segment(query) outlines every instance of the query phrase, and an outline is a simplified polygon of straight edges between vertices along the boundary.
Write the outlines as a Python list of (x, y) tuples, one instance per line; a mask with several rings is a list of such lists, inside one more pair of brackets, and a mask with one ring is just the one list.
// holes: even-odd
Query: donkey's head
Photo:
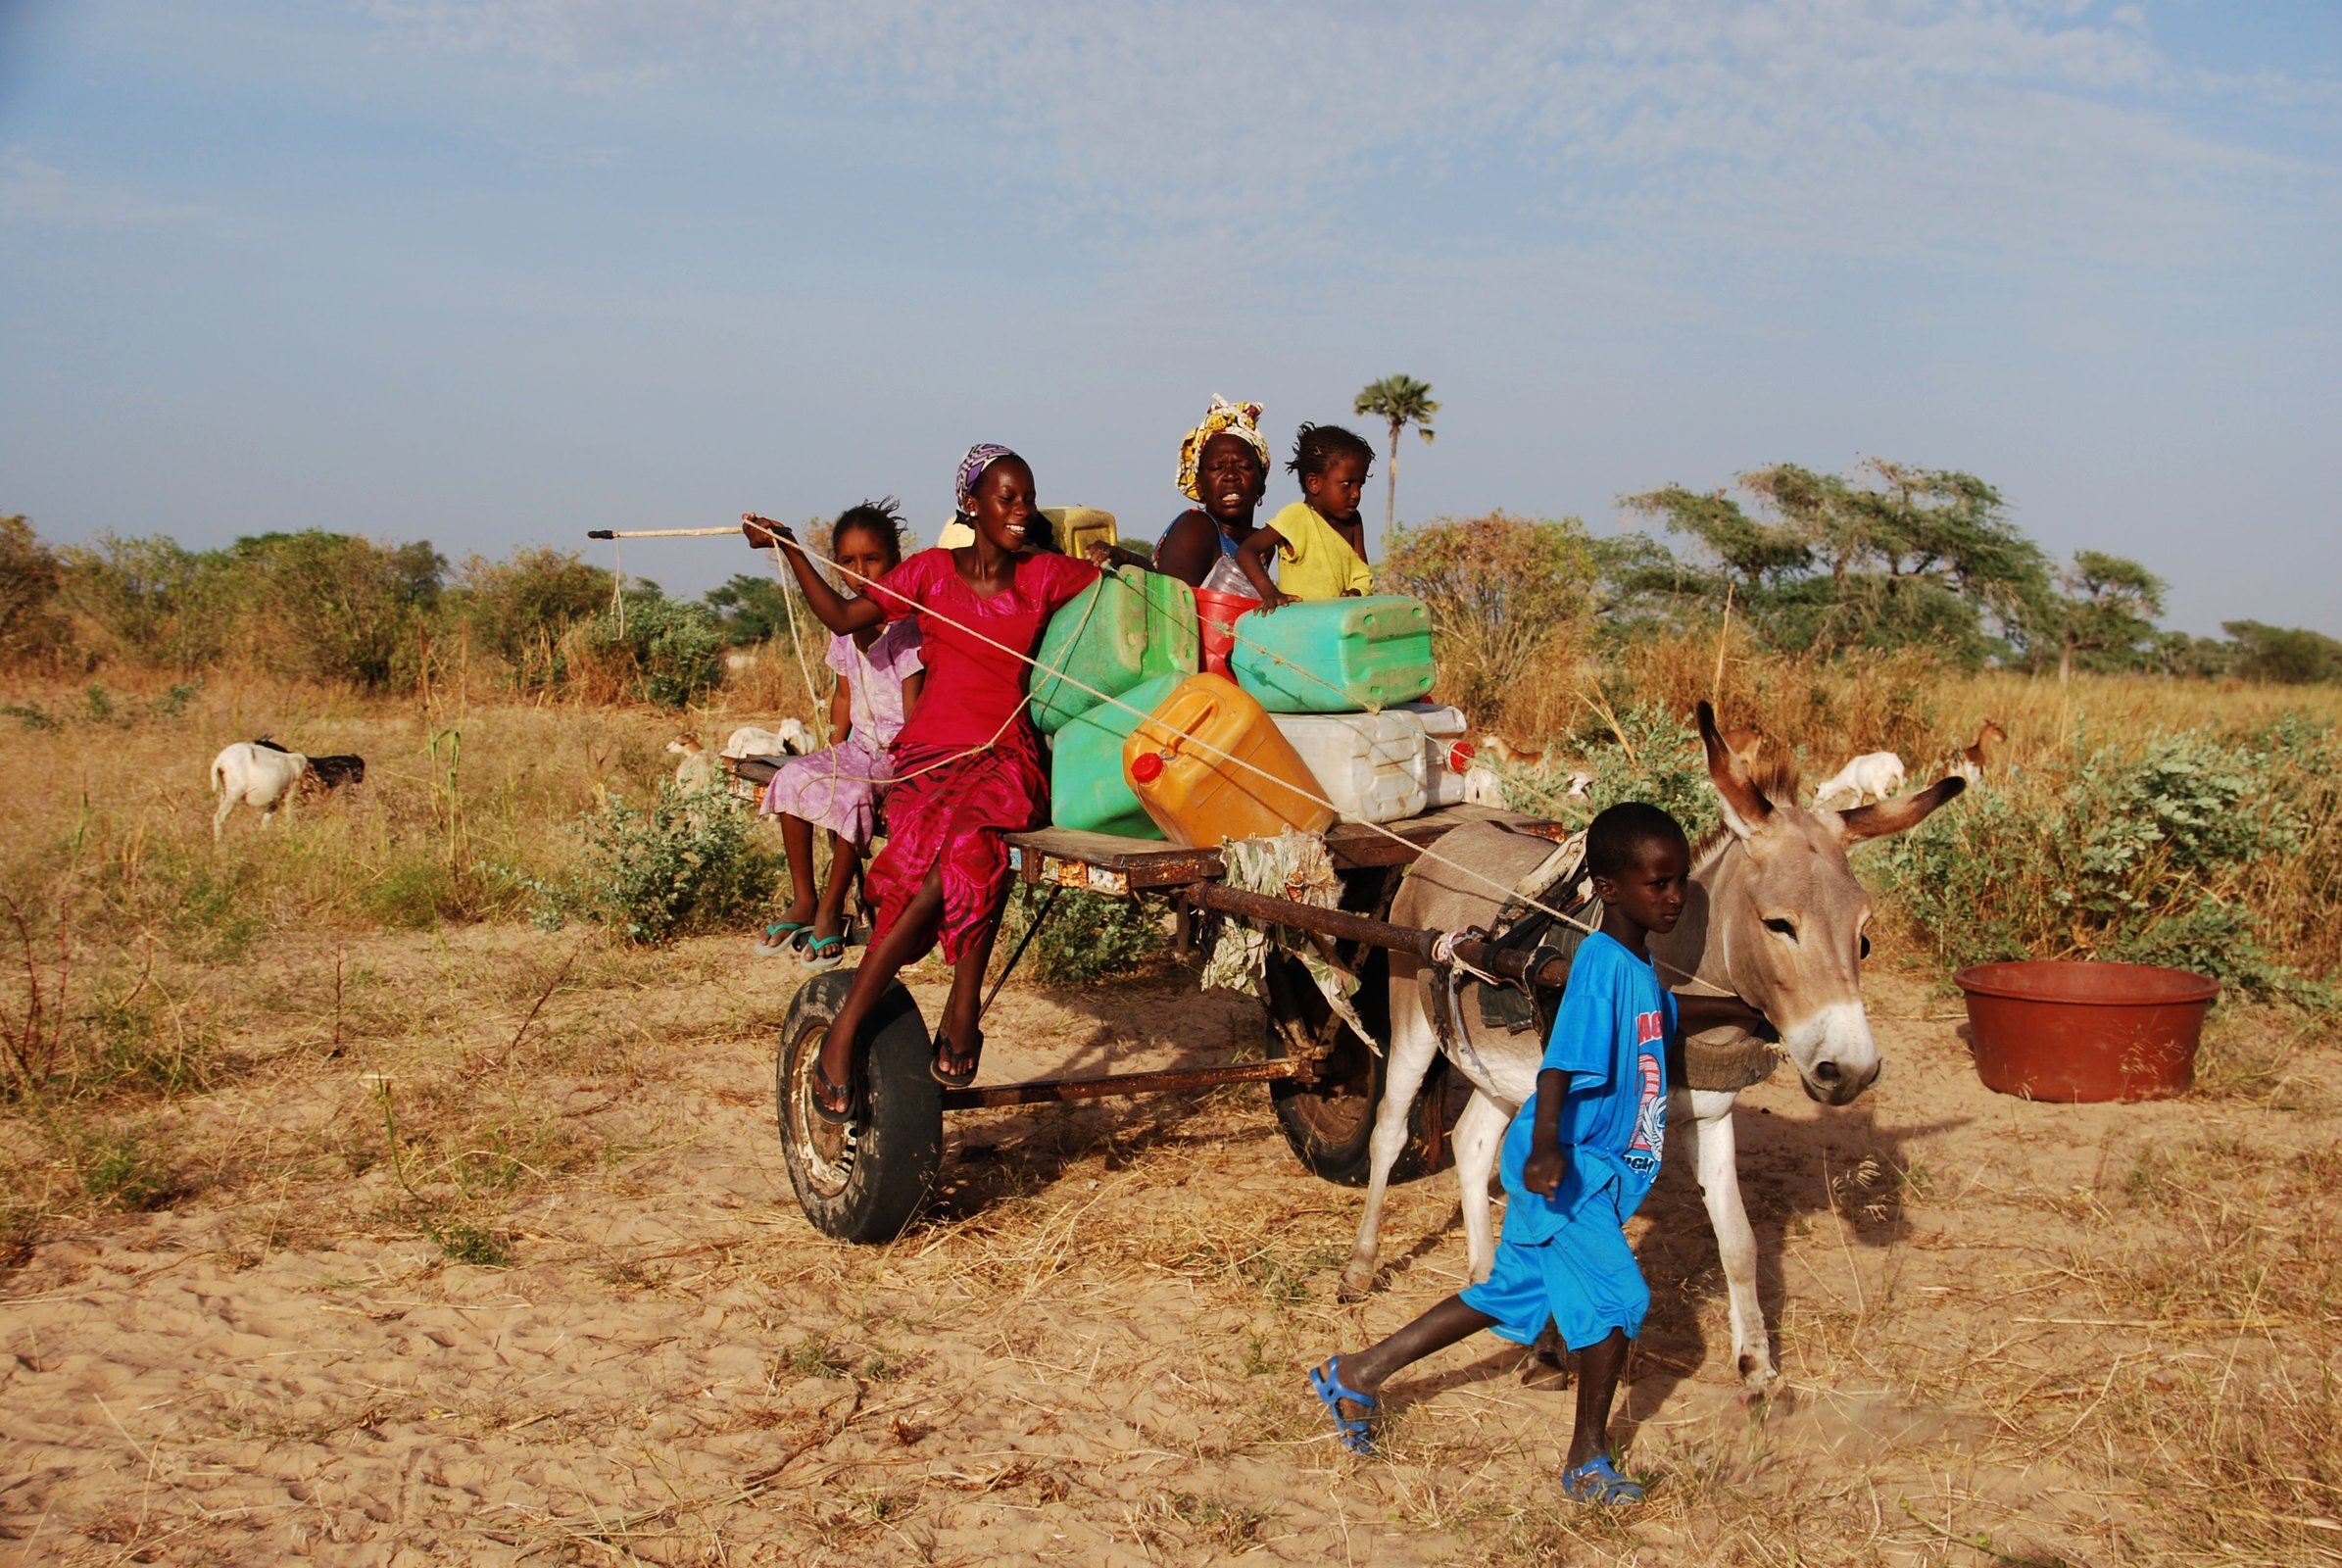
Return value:
[(1700, 891), (1675, 937), (1680, 952), (1695, 957), (1701, 977), (1726, 984), (1772, 1019), (1809, 1096), (1833, 1104), (1853, 1101), (1876, 1079), (1880, 1065), (1860, 992), (1860, 961), (1867, 953), (1871, 901), (1847, 862), (1852, 844), (1911, 828), (1966, 788), (1962, 779), (1950, 776), (1908, 797), (1844, 810), (1798, 808), (1793, 773), (1756, 774), (1719, 732), (1711, 707), (1702, 702), (1696, 715), (1711, 778), (1720, 796), (1729, 839), (1715, 847), (1695, 872)]

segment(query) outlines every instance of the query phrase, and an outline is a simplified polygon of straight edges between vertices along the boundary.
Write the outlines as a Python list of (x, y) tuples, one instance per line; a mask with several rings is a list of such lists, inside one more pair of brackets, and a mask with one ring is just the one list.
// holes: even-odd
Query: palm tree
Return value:
[(1390, 464), (1388, 479), (1386, 534), (1394, 523), (1398, 438), (1404, 426), (1413, 423), (1425, 444), (1434, 442), (1436, 434), (1431, 421), (1440, 405), (1431, 397), (1432, 385), (1401, 373), (1371, 383), (1361, 390), (1353, 404), (1356, 415), (1380, 416), (1388, 421), (1390, 434)]

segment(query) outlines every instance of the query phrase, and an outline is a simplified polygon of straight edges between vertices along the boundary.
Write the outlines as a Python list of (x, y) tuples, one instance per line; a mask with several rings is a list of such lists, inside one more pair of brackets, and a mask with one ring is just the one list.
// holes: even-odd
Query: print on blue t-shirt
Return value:
[(1594, 933), (1582, 945), (1573, 962), (1563, 1002), (1539, 1068), (1570, 1074), (1570, 1087), (1559, 1121), (1559, 1140), (1569, 1153), (1568, 1172), (1555, 1199), (1527, 1192), (1520, 1175), (1534, 1143), (1535, 1097), (1517, 1112), (1507, 1130), (1500, 1157), (1500, 1176), (1508, 1197), (1503, 1232), (1515, 1241), (1543, 1242), (1591, 1198), (1608, 1192), (1622, 1220), (1637, 1207), (1657, 1174), (1664, 1144), (1666, 1092), (1665, 1042), (1676, 1030), (1676, 999), (1659, 984), (1654, 967), (1606, 934)]

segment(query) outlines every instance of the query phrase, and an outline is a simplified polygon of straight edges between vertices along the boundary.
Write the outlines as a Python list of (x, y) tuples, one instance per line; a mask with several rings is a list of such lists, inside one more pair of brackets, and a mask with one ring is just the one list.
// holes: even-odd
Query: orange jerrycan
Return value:
[(1201, 672), (1184, 679), (1131, 735), (1122, 748), (1125, 775), (1147, 813), (1177, 846), (1215, 848), (1225, 840), (1272, 836), (1291, 828), (1319, 833), (1335, 820), (1335, 811), (1314, 799), (1324, 793), (1300, 758), (1258, 702), (1223, 675)]

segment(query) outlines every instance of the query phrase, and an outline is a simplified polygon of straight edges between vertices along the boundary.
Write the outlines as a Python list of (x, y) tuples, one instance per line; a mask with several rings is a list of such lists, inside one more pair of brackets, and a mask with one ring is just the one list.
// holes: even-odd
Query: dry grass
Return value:
[[(769, 1127), (767, 1031), (788, 986), (716, 938), (651, 955), (518, 926), (478, 862), (553, 868), (566, 849), (550, 827), (664, 772), (668, 716), (443, 698), (425, 707), (255, 683), (207, 689), (181, 715), (84, 719), (10, 737), (0, 783), (18, 807), (0, 867), (32, 940), (0, 991), (16, 1028), (37, 975), (60, 1072), (0, 1106), (0, 1241), (13, 1333), (118, 1334), (102, 1402), (52, 1399), (56, 1342), (9, 1339), (12, 1472), (35, 1478), (0, 1511), (24, 1561), (260, 1560), (402, 1543), (449, 1560), (1206, 1563), (1253, 1553), (1293, 1561), (2229, 1565), (2342, 1561), (2335, 1380), (2342, 1375), (2342, 1180), (2331, 1027), (2272, 1008), (2220, 1012), (2194, 1098), (2163, 1106), (2049, 1108), (1982, 1095), (1926, 976), (1874, 987), (1893, 1071), (1863, 1106), (1824, 1113), (1771, 1085), (1743, 1107), (1743, 1164), (1787, 1387), (1768, 1411), (1744, 1411), (1727, 1373), (1721, 1285), (1691, 1184), (1672, 1167), (1635, 1233), (1657, 1298), (1622, 1422), (1629, 1468), (1658, 1481), (1647, 1508), (1590, 1519), (1552, 1494), (1570, 1396), (1492, 1343), (1457, 1348), (1395, 1386), (1385, 1460), (1340, 1456), (1299, 1375), (1316, 1355), (1390, 1329), (1453, 1287), (1463, 1254), (1444, 1179), (1393, 1195), (1384, 1293), (1355, 1308), (1333, 1299), (1357, 1198), (1300, 1176), (1255, 1090), (952, 1120), (947, 1192), (914, 1233), (888, 1249), (832, 1248), (796, 1218)], [(2269, 693), (1985, 677), (1926, 692), (1937, 731), (1998, 716), (2021, 760), (2087, 727), (2254, 721)], [(218, 745), (261, 731), (369, 759), (370, 784), (263, 837), (243, 813), (215, 852), (199, 777)], [(1000, 1039), (1075, 1049), (1180, 1028), (1233, 1038), (1242, 1020), (1154, 980), (1106, 993), (1008, 992)], [(230, 1330), (277, 1342), (222, 1365), (171, 1359)], [(1807, 744), (1876, 698), (1807, 709)], [(63, 711), (79, 687), (18, 694)], [(771, 714), (745, 703), (701, 724)]]
[(1661, 637), (1626, 649), (1613, 662), (1558, 659), (1490, 724), (1534, 745), (1555, 735), (1596, 742), (1605, 732), (1596, 705), (1648, 700), (1684, 714), (1700, 700), (1714, 700), (1725, 725), (1756, 724), (1802, 756), (1808, 780), (1825, 776), (1852, 754), (1891, 749), (1904, 759), (1914, 779), (1938, 776), (1989, 718), (2007, 730), (2002, 762), (2017, 769), (2072, 755), (2079, 744), (2135, 744), (2153, 735), (2199, 728), (2224, 734), (2248, 733), (2294, 713), (2323, 724), (2342, 723), (2342, 687), (2271, 687), (2245, 683), (2081, 674), (2063, 686), (2053, 677), (2000, 671), (1949, 672), (1919, 654), (1854, 656), (1829, 661), (1783, 658), (1750, 650), (1740, 630), (1724, 632), (1720, 666), (1718, 634)]

